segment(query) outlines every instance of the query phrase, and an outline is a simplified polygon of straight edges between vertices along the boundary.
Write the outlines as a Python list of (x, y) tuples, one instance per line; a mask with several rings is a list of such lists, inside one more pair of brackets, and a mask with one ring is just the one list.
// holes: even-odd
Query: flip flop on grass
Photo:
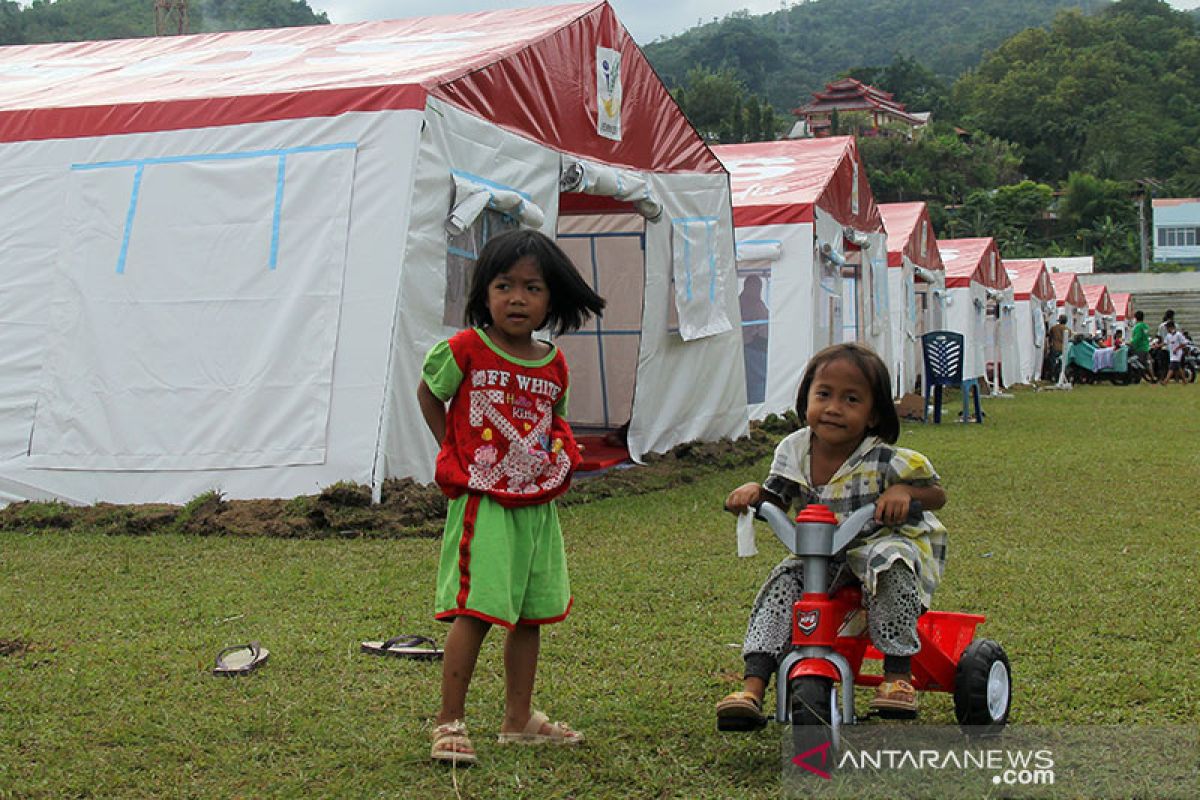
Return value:
[(218, 653), (212, 673), (221, 676), (230, 676), (249, 673), (268, 660), (271, 651), (261, 648), (257, 641), (253, 641), (246, 644), (232, 646), (224, 649)]
[(434, 660), (443, 658), (443, 652), (433, 639), (424, 636), (403, 634), (384, 641), (365, 641), (360, 644), (362, 652), (379, 655), (418, 660)]

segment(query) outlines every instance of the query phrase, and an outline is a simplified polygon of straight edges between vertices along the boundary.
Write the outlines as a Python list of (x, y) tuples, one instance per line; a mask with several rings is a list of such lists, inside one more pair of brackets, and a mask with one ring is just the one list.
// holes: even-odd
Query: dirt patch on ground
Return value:
[(29, 643), (19, 640), (12, 640), (0, 639), (0, 657), (16, 656), (21, 655), (29, 651), (31, 647)]
[[(345, 483), (334, 484), (316, 495), (270, 500), (227, 500), (217, 492), (202, 494), (183, 506), (163, 504), (123, 505), (104, 503), (79, 508), (60, 503), (14, 503), (0, 510), (0, 530), (40, 531), (61, 530), (96, 530), (113, 535), (149, 535), (164, 533), (202, 535), (272, 536), (293, 538), (440, 537), (446, 508), (446, 499), (434, 485), (421, 485), (409, 479), (389, 479), (383, 483), (381, 503), (373, 504), (368, 486)], [(773, 417), (753, 427), (749, 436), (735, 441), (695, 442), (681, 444), (666, 454), (648, 455), (643, 465), (611, 470), (597, 476), (577, 478), (559, 504), (572, 505), (610, 497), (642, 494), (696, 481), (700, 476), (752, 463), (771, 452), (780, 435), (795, 429), (795, 418), (783, 418)]]

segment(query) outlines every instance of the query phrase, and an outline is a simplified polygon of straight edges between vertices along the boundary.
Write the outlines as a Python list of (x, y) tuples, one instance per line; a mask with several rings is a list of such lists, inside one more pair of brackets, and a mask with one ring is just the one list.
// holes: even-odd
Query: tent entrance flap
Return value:
[(73, 165), (69, 176), (43, 369), (30, 442), (30, 467), (53, 469), (136, 470), (188, 470), (324, 463), (357, 145), (340, 143), (271, 151), (186, 155)]
[(568, 421), (576, 427), (611, 429), (627, 423), (631, 416), (641, 342), (645, 287), (645, 220), (637, 213), (563, 216), (559, 218), (558, 242), (591, 287), (607, 301), (603, 316), (588, 322), (579, 331), (559, 338), (556, 343), (563, 352), (571, 371)]

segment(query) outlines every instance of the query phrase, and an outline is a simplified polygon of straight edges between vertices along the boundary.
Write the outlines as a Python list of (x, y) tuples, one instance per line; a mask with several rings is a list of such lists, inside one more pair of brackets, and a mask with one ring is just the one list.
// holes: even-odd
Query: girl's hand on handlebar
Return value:
[(875, 520), (882, 525), (897, 526), (905, 522), (908, 516), (912, 495), (908, 487), (903, 484), (894, 484), (882, 493), (876, 501)]
[(730, 493), (725, 502), (725, 510), (739, 514), (746, 512), (750, 506), (759, 503), (762, 498), (762, 487), (759, 483), (750, 482), (738, 487)]

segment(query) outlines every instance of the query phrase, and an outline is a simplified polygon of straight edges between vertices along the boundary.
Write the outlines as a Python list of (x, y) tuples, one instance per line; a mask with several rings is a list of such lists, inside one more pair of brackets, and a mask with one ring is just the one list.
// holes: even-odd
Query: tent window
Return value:
[(731, 331), (733, 327), (726, 312), (727, 302), (727, 290), (717, 257), (717, 217), (691, 217), (672, 220), (672, 301), (669, 308), (670, 325), (687, 341)]
[(458, 234), (447, 232), (446, 287), (443, 318), (443, 324), (450, 327), (458, 327), (464, 324), (467, 297), (471, 278), (479, 253), (489, 239), (505, 231), (519, 228), (519, 222), (510, 215), (485, 208), (468, 227)]

